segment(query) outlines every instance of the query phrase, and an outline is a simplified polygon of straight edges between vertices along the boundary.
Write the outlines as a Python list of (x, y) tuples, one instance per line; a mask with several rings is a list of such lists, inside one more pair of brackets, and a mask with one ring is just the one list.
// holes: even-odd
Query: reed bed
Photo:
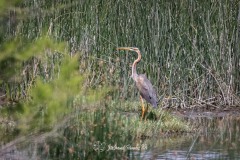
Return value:
[(134, 46), (139, 47), (143, 55), (142, 60), (138, 65), (138, 72), (147, 74), (156, 88), (159, 97), (163, 97), (170, 105), (184, 108), (192, 106), (204, 106), (235, 105), (239, 104), (239, 79), (240, 75), (239, 70), (239, 26), (240, 22), (239, 18), (240, 12), (239, 1), (233, 1), (229, 2), (223, 1), (213, 1), (209, 2), (193, 1), (176, 1), (172, 2), (160, 1), (153, 2), (127, 1), (78, 1), (74, 0), (70, 1), (63, 0), (51, 1), (41, 0), (43, 1), (24, 1), (17, 7), (9, 11), (8, 23), (9, 23), (5, 37), (8, 38), (20, 34), (29, 39), (36, 39), (43, 34), (46, 33), (59, 41), (67, 41), (71, 55), (82, 53), (80, 63), (80, 70), (89, 72), (88, 83), (89, 86), (96, 86), (104, 84), (118, 87), (118, 91), (113, 94), (113, 98), (131, 99), (136, 98), (137, 91), (132, 80), (130, 78), (130, 65), (136, 57), (133, 53), (121, 53), (114, 51), (117, 46)]
[[(126, 144), (126, 141), (134, 145), (147, 137), (152, 137), (167, 132), (179, 132), (192, 130), (178, 118), (172, 118), (168, 113), (161, 111), (162, 107), (190, 108), (195, 107), (222, 107), (228, 105), (239, 106), (240, 84), (239, 80), (240, 76), (240, 40), (239, 36), (240, 16), (240, 3), (236, 1), (213, 0), (209, 1), (150, 1), (114, 1), (60, 0), (50, 1), (46, 0), (34, 1), (24, 0), (8, 10), (1, 20), (8, 25), (0, 29), (3, 35), (0, 40), (1, 48), (5, 41), (10, 41), (20, 36), (20, 47), (24, 48), (25, 44), (36, 44), (44, 36), (53, 38), (57, 42), (67, 42), (67, 45), (63, 48), (63, 52), (67, 52), (71, 57), (78, 57), (79, 72), (85, 78), (80, 95), (66, 100), (74, 106), (72, 111), (78, 114), (69, 114), (69, 110), (63, 109), (65, 116), (74, 115), (70, 121), (65, 122), (51, 134), (43, 139), (34, 136), (35, 144), (41, 143), (40, 148), (35, 148), (35, 151), (40, 151), (42, 157), (72, 158), (83, 157), (87, 159), (113, 157), (117, 158), (128, 157), (135, 158), (134, 153), (129, 151), (111, 152), (100, 152), (101, 148), (97, 148), (98, 154), (93, 156), (95, 143), (101, 143), (112, 144), (116, 142), (121, 146)], [(1, 88), (11, 100), (16, 101), (32, 98), (30, 92), (39, 81), (50, 85), (52, 89), (61, 87), (68, 79), (63, 79), (61, 84), (56, 87), (51, 86), (60, 75), (63, 69), (67, 76), (73, 71), (60, 68), (64, 58), (60, 52), (55, 51), (53, 54), (45, 48), (44, 53), (39, 59), (34, 53), (32, 57), (17, 64), (22, 67), (21, 72), (11, 77), (0, 78)], [(115, 51), (118, 46), (130, 46), (139, 47), (142, 53), (142, 61), (137, 65), (138, 73), (146, 73), (155, 87), (160, 99), (160, 109), (152, 111), (158, 121), (139, 121), (138, 109), (140, 105), (135, 102), (138, 97), (136, 88), (130, 77), (131, 73), (131, 65), (136, 57), (135, 53)], [(65, 107), (60, 100), (53, 110), (60, 112), (57, 106)], [(58, 133), (62, 136), (57, 136), (56, 141), (46, 139), (52, 136)], [(98, 96), (104, 99), (106, 103), (97, 103)], [(53, 111), (51, 111), (54, 116), (49, 118), (56, 123), (57, 119)], [(111, 88), (106, 95), (101, 92), (105, 88)], [(16, 64), (9, 60), (3, 64)], [(37, 131), (46, 131), (50, 128), (42, 128)], [(5, 73), (2, 64), (0, 73)], [(85, 92), (86, 87), (92, 90), (89, 92)], [(40, 120), (35, 123), (45, 124)], [(38, 99), (38, 106), (42, 99)], [(31, 155), (33, 159), (37, 155)], [(0, 49), (4, 52), (8, 50)], [(1, 55), (0, 60), (3, 63)], [(172, 119), (171, 123), (167, 122)]]

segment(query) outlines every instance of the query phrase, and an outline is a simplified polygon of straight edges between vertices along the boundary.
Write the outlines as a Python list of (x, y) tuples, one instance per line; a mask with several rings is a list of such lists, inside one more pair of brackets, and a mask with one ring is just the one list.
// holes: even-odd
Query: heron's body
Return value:
[(156, 93), (152, 85), (148, 79), (147, 78), (145, 74), (140, 74), (136, 79), (136, 85), (140, 93), (140, 94), (142, 97), (144, 99), (154, 107), (157, 107), (157, 98)]
[(132, 47), (120, 47), (119, 50), (126, 50), (135, 51), (138, 55), (138, 57), (134, 62), (132, 66), (132, 78), (135, 82), (138, 89), (140, 93), (140, 97), (142, 102), (142, 118), (144, 117), (145, 113), (145, 111), (147, 111), (144, 107), (142, 98), (146, 100), (149, 103), (155, 108), (157, 107), (157, 96), (155, 91), (151, 83), (147, 78), (145, 74), (142, 74), (138, 75), (136, 69), (136, 65), (141, 59), (141, 54), (138, 48)]

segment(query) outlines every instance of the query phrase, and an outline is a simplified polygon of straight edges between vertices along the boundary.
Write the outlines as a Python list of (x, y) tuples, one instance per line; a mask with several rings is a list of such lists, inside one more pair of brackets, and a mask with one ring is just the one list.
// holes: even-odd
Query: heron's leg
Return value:
[(142, 106), (142, 114), (141, 119), (143, 120), (145, 114), (145, 110), (143, 98), (140, 96), (140, 98)]
[(149, 105), (147, 103), (147, 108), (145, 110), (145, 115), (148, 111), (148, 109)]

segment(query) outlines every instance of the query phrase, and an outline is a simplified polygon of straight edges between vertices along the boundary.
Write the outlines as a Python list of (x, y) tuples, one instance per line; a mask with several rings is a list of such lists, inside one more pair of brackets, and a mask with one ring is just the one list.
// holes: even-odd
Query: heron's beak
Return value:
[(132, 51), (132, 48), (130, 47), (120, 47), (116, 49), (119, 50), (128, 50)]

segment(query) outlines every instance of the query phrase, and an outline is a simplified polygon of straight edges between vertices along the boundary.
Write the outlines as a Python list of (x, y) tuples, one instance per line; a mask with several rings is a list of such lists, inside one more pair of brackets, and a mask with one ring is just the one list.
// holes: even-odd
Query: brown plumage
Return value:
[(157, 102), (158, 104), (157, 97), (156, 93), (151, 83), (147, 78), (145, 74), (142, 74), (138, 75), (136, 69), (136, 65), (141, 59), (141, 54), (138, 48), (134, 47), (121, 47), (116, 49), (120, 50), (124, 50), (135, 51), (138, 55), (138, 57), (134, 62), (132, 66), (132, 74), (131, 76), (133, 80), (134, 80), (139, 91), (141, 96), (140, 96), (142, 103), (142, 117), (143, 119), (146, 109), (144, 107), (143, 103), (142, 98), (146, 100), (149, 103), (155, 108), (157, 107)]

